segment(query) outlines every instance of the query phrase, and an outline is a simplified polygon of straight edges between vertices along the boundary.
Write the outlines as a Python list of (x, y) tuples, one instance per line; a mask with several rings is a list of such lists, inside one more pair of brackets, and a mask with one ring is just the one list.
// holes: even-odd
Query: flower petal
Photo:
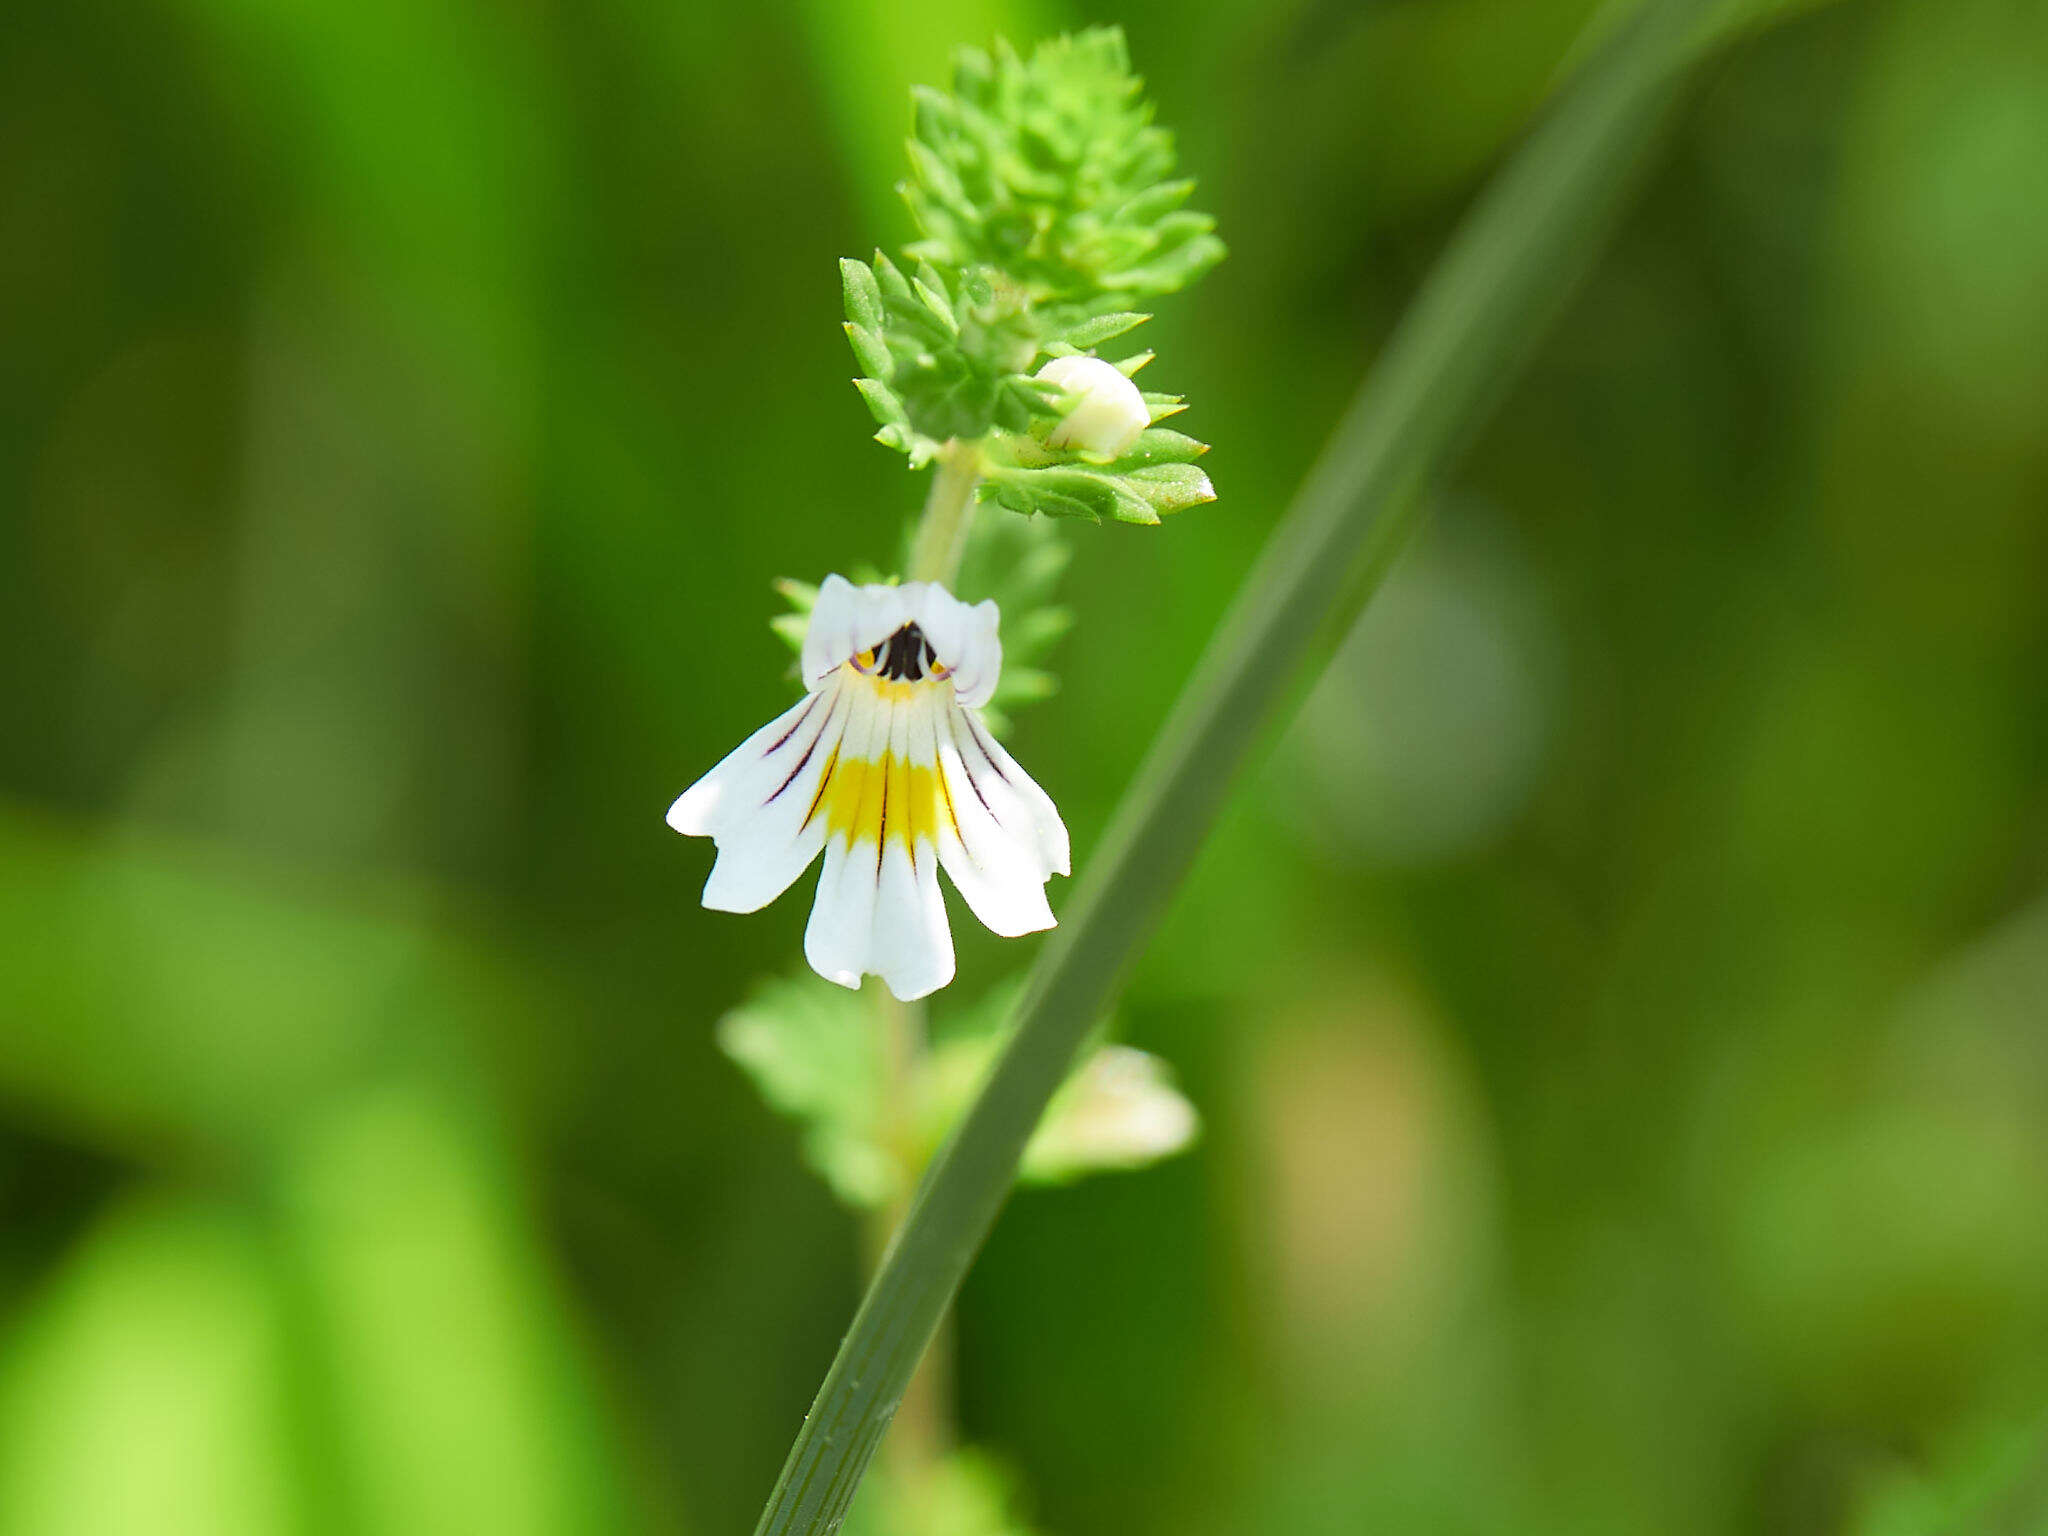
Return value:
[(955, 954), (938, 878), (939, 863), (935, 849), (927, 842), (921, 846), (893, 838), (884, 845), (869, 962), (865, 968), (879, 975), (898, 1000), (913, 1002), (950, 983), (955, 973)]
[[(934, 716), (935, 743), (943, 790), (938, 829), (939, 855), (949, 877), (980, 921), (998, 935), (1015, 936), (1052, 927), (1055, 923), (1043, 887), (1055, 867), (1048, 859), (1030, 806), (980, 750), (969, 714), (956, 706)], [(1006, 770), (1011, 782), (1031, 783), (1013, 763)]]
[(1039, 855), (1048, 873), (1065, 876), (1070, 873), (1070, 837), (1050, 797), (1012, 758), (971, 710), (959, 710), (960, 734), (970, 737), (984, 764), (993, 769), (999, 784), (1014, 800), (1030, 823)]
[(809, 815), (850, 713), (848, 693), (836, 680), (764, 726), (675, 801), (666, 816), (670, 827), (687, 835), (713, 837), (719, 852), (701, 898), (708, 909), (738, 912), (756, 911), (780, 895), (811, 864), (826, 841), (822, 818)]
[(872, 692), (865, 679), (848, 679), (845, 685), (852, 715), (841, 741), (841, 759), (835, 766), (831, 780), (820, 787), (821, 811), (813, 823), (827, 839), (823, 867), (805, 934), (805, 955), (812, 968), (828, 980), (856, 989), (868, 966), (879, 883), (873, 845), (862, 858), (853, 854), (863, 841), (856, 832), (866, 819), (860, 807), (871, 787), (879, 794), (879, 777), (866, 771), (886, 746), (890, 711)]
[(939, 659), (949, 670), (957, 699), (972, 709), (986, 703), (993, 693), (1000, 675), (1002, 654), (999, 633), (999, 611), (991, 600), (970, 607), (933, 585), (922, 601), (916, 618)]
[(821, 584), (806, 632), (801, 661), (807, 686), (816, 687), (847, 660), (880, 643), (909, 621), (909, 603), (904, 588), (876, 584), (856, 586), (835, 573)]

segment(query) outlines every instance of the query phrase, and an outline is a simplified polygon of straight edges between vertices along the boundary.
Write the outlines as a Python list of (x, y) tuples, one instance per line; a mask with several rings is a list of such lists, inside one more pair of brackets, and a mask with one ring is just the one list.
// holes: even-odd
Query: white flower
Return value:
[(1052, 802), (992, 737), (975, 712), (993, 693), (1002, 663), (996, 604), (965, 605), (935, 583), (854, 586), (835, 574), (820, 587), (801, 654), (807, 698), (761, 729), (675, 801), (666, 818), (679, 833), (713, 837), (719, 850), (701, 899), (708, 909), (756, 911), (787, 889), (823, 850), (825, 861), (805, 938), (806, 958), (819, 975), (853, 989), (871, 972), (907, 1002), (949, 983), (956, 964), (937, 871), (942, 866), (976, 917), (997, 934), (1015, 936), (1055, 925), (1043, 888), (1050, 875), (1069, 873), (1069, 837)]
[(1150, 423), (1150, 410), (1134, 383), (1111, 363), (1096, 357), (1076, 354), (1053, 359), (1034, 376), (1080, 398), (1046, 439), (1050, 447), (1073, 447), (1108, 460), (1123, 455)]

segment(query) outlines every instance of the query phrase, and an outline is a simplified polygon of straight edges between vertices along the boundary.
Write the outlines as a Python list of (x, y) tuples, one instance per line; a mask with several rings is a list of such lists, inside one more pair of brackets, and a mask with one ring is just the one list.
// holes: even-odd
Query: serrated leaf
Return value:
[(1020, 481), (991, 482), (980, 488), (979, 495), (1009, 510), (1027, 515), (1034, 514), (1099, 522), (1102, 516), (1090, 503), (1052, 489)]
[(1123, 477), (1124, 481), (1160, 515), (1169, 514), (1215, 500), (1215, 492), (1207, 474), (1195, 465), (1183, 463), (1163, 463), (1135, 470)]
[(949, 94), (917, 92), (910, 178), (901, 189), (923, 234), (915, 253), (950, 266), (997, 265), (1027, 285), (1033, 300), (1095, 312), (1130, 307), (1106, 301), (1116, 291), (1166, 292), (1202, 267), (1162, 256), (1181, 236), (1191, 182), (1172, 179), (1173, 139), (1154, 123), (1119, 29), (1099, 28), (1042, 43), (1026, 60), (1002, 42), (989, 51), (957, 54)]
[(899, 1194), (903, 1173), (876, 1135), (876, 1117), (881, 1099), (883, 1069), (877, 1036), (857, 995), (811, 977), (766, 981), (717, 1025), (719, 1048), (744, 1070), (768, 1104), (801, 1124), (803, 1157), (845, 1203), (862, 1207), (879, 1205)]

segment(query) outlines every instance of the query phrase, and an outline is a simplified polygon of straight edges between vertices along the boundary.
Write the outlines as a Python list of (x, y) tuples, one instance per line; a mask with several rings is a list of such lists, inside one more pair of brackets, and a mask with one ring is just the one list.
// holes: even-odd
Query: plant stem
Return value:
[(906, 579), (951, 585), (956, 578), (966, 550), (974, 506), (974, 493), (982, 465), (980, 441), (949, 440), (937, 455), (937, 469), (914, 538)]
[[(880, 1271), (891, 1239), (906, 1217), (920, 1172), (918, 1108), (915, 1098), (916, 1072), (928, 1043), (923, 1002), (902, 1003), (877, 981), (869, 990), (874, 1023), (881, 1040), (884, 1066), (880, 1112), (885, 1144), (898, 1165), (901, 1182), (889, 1201), (869, 1214), (863, 1235), (869, 1273)], [(929, 1468), (948, 1448), (952, 1438), (949, 1352), (943, 1327), (908, 1386), (883, 1447), (898, 1483), (913, 1490)]]
[(1033, 969), (1011, 1041), (970, 1112), (933, 1164), (803, 1424), (755, 1536), (820, 1536), (835, 1529), (927, 1343), (1009, 1190), (1025, 1141), (1147, 931), (1184, 874), (1220, 810), (1231, 780), (1313, 649), (1367, 601), (1423, 518), (1422, 492), (1499, 396), (1584, 271), (1702, 40), (1703, 0), (1662, 0), (1631, 17), (1597, 53), (1467, 216), (1249, 577), (1118, 809), (1081, 886)]

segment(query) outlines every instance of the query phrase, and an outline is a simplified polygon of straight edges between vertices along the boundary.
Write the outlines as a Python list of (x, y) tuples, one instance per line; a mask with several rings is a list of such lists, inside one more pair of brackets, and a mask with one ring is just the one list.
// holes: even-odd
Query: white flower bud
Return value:
[(1194, 1108), (1172, 1085), (1163, 1062), (1147, 1053), (1124, 1046), (1107, 1046), (1096, 1052), (1058, 1092), (1026, 1150), (1025, 1170), (1035, 1177), (1062, 1180), (1096, 1169), (1140, 1167), (1180, 1151), (1192, 1142), (1200, 1126)]
[(1077, 354), (1053, 359), (1037, 372), (1036, 378), (1081, 397), (1048, 437), (1048, 446), (1077, 449), (1106, 459), (1124, 454), (1151, 422), (1149, 409), (1137, 387), (1113, 365), (1096, 357)]

